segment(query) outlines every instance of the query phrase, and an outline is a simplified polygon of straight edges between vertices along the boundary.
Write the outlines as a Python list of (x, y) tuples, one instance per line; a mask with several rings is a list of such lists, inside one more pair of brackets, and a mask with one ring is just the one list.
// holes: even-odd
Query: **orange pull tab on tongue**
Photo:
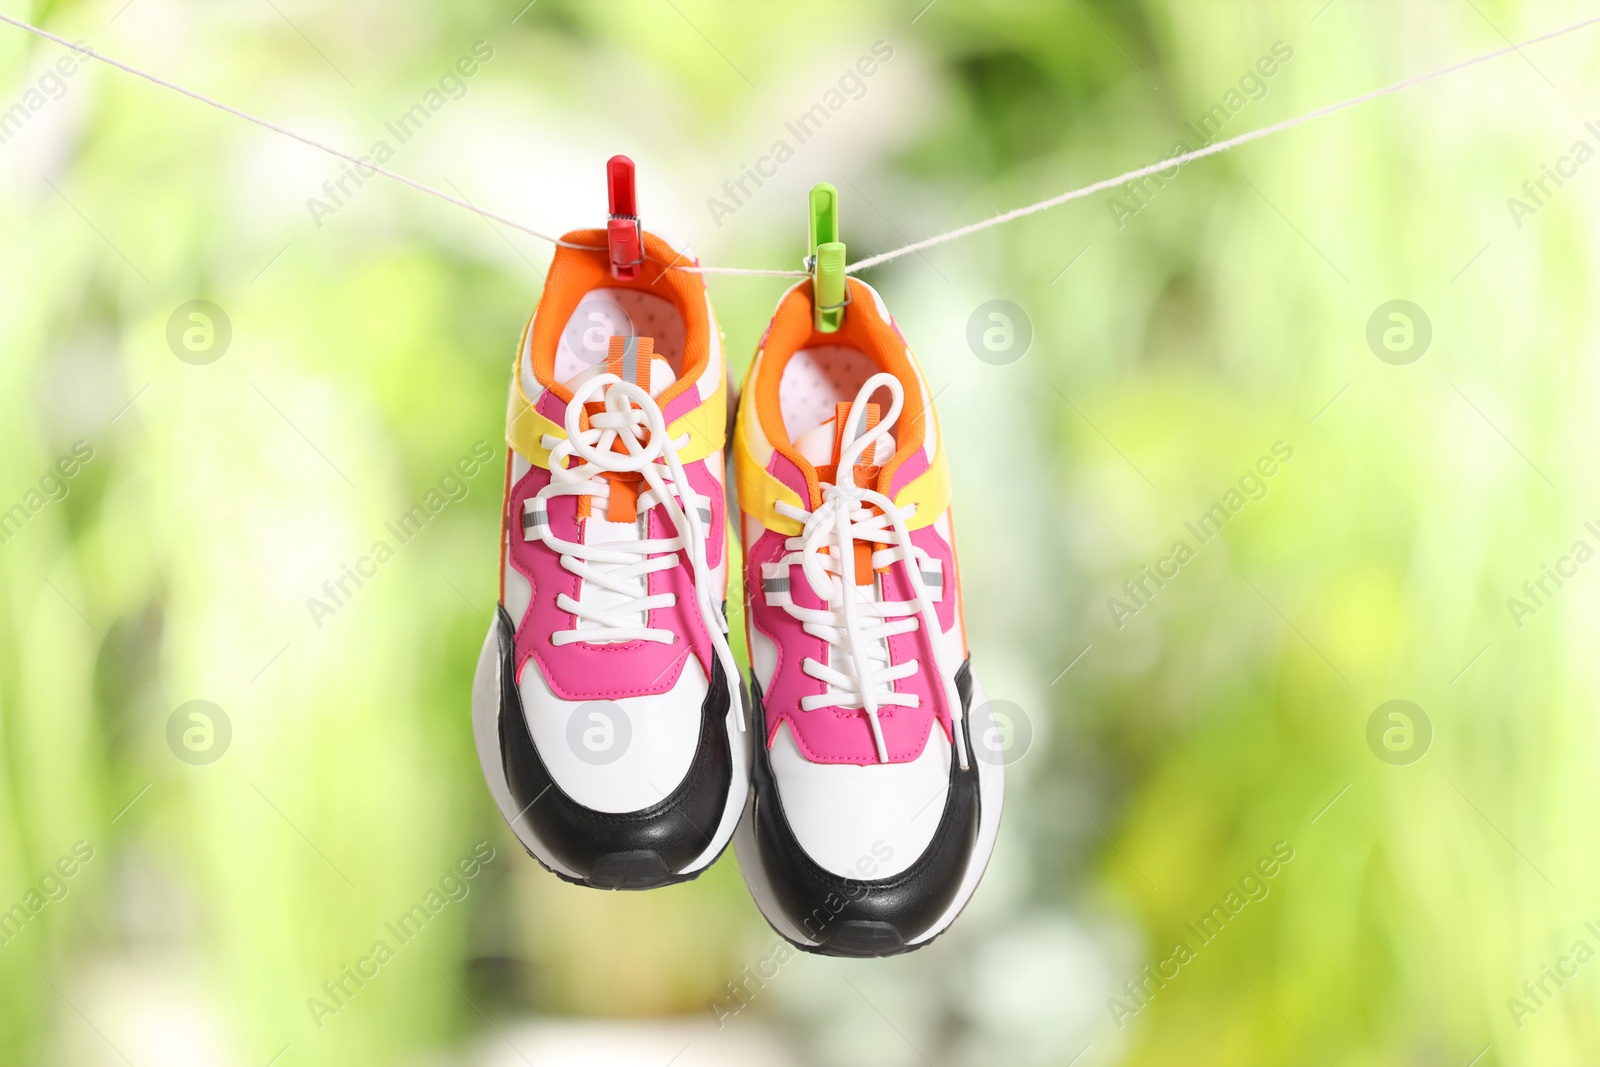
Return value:
[(612, 336), (609, 340), (607, 370), (625, 381), (650, 391), (651, 369), (654, 352), (654, 343), (652, 337), (632, 337)]
[[(639, 386), (649, 393), (654, 351), (653, 338), (612, 336), (609, 341), (606, 371), (629, 383)], [(608, 472), (604, 475), (610, 484), (605, 519), (611, 522), (633, 522), (638, 518), (637, 504), (642, 485), (642, 477), (636, 473)], [(612, 446), (615, 451), (626, 452), (626, 446), (619, 441)], [(593, 407), (593, 413), (603, 409), (604, 404), (596, 403), (585, 407)]]
[[(875, 403), (867, 403), (859, 433), (851, 434), (851, 402), (840, 402), (836, 404), (835, 433), (831, 464), (819, 472), (824, 481), (836, 482), (843, 449), (849, 442), (867, 434), (876, 428), (880, 420), (880, 407)], [(876, 482), (879, 471), (876, 461), (877, 442), (873, 442), (864, 449), (852, 469), (853, 479), (857, 486), (870, 486)], [(872, 545), (859, 540), (854, 543), (854, 566), (856, 585), (861, 586), (873, 585)]]
[[(835, 424), (835, 434), (832, 457), (832, 466), (836, 474), (844, 446), (848, 443), (847, 437), (850, 427), (850, 414), (853, 404), (839, 401), (836, 405)], [(876, 442), (868, 445), (859, 457), (854, 469), (857, 484), (862, 484), (860, 473), (874, 468), (876, 446)], [(849, 440), (866, 435), (876, 428), (880, 420), (880, 410), (878, 404), (869, 402), (866, 406), (864, 423), (859, 433)]]

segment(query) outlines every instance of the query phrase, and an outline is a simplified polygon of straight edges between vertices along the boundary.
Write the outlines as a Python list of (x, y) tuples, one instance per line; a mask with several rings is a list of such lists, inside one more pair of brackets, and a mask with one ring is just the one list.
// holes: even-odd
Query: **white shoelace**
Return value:
[[(701, 519), (699, 503), (710, 501), (694, 492), (677, 453), (688, 444), (688, 435), (671, 440), (661, 408), (645, 389), (608, 372), (588, 380), (575, 391), (564, 412), (565, 438), (545, 434), (541, 445), (550, 451), (551, 480), (534, 498), (543, 503), (556, 496), (583, 495), (608, 500), (611, 489), (604, 472), (638, 473), (649, 488), (638, 497), (637, 514), (642, 521), (652, 507), (664, 506), (676, 532), (674, 537), (596, 544), (575, 543), (553, 535), (547, 520), (533, 524), (535, 537), (558, 554), (562, 568), (581, 578), (580, 592), (596, 587), (624, 598), (616, 607), (601, 608), (561, 593), (556, 605), (590, 626), (554, 631), (551, 640), (557, 646), (579, 641), (646, 641), (669, 644), (679, 639), (671, 630), (648, 626), (649, 611), (676, 605), (675, 593), (646, 594), (650, 574), (674, 568), (680, 551), (690, 566), (699, 611), (729, 685), (730, 699), (741, 733), (744, 729), (736, 664), (726, 637), (726, 623), (712, 593), (713, 573), (705, 557), (709, 533)], [(586, 402), (603, 392), (604, 410), (590, 416), (588, 430), (580, 428)], [(574, 455), (583, 462), (570, 468), (566, 461)], [(612, 450), (620, 440), (627, 452)]]
[[(780, 514), (803, 523), (801, 535), (787, 539), (781, 566), (799, 565), (810, 587), (825, 604), (820, 610), (785, 603), (784, 610), (803, 624), (803, 631), (826, 642), (829, 652), (827, 664), (807, 656), (802, 662), (803, 673), (824, 683), (826, 692), (801, 698), (802, 711), (831, 706), (862, 709), (869, 719), (879, 762), (889, 759), (879, 719), (881, 707), (919, 707), (919, 695), (895, 691), (894, 682), (918, 673), (918, 659), (891, 666), (887, 639), (924, 627), (932, 648), (942, 632), (919, 563), (926, 555), (914, 546), (906, 522), (916, 512), (915, 504), (898, 509), (888, 496), (854, 483), (854, 466), (869, 446), (883, 439), (902, 411), (905, 390), (894, 375), (879, 372), (864, 382), (851, 407), (852, 414), (864, 411), (866, 403), (878, 389), (887, 389), (892, 397), (889, 410), (877, 426), (841, 446), (835, 484), (823, 486), (821, 505), (814, 512), (779, 501), (774, 505)], [(914, 594), (913, 601), (871, 601), (856, 587), (856, 541), (885, 546), (871, 552), (874, 571), (898, 562), (904, 565)], [(958, 758), (963, 771), (969, 767), (962, 731), (963, 712), (956, 686), (935, 661), (931, 670), (940, 679), (950, 711)]]

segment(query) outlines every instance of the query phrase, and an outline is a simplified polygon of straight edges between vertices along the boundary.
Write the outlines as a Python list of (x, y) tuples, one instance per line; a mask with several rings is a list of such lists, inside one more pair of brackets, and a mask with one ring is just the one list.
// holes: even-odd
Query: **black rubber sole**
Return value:
[(526, 854), (542, 868), (565, 883), (603, 891), (645, 891), (691, 882), (716, 865), (727, 851), (731, 841), (725, 845), (712, 860), (699, 869), (685, 873), (672, 873), (659, 855), (647, 850), (610, 854), (597, 861), (594, 873), (588, 878), (575, 877), (555, 869), (519, 839)]
[[(505, 680), (512, 676), (513, 630), (503, 605), (497, 614), (500, 689), (496, 718), (502, 776), (513, 798), (532, 823), (538, 815), (538, 843), (552, 853), (548, 861), (523, 840), (524, 849), (545, 868), (571, 884), (607, 890), (644, 890), (690, 880), (698, 871), (683, 873), (714, 841), (703, 824), (717, 825), (730, 803), (733, 753), (725, 722), (729, 690), (723, 674), (714, 671), (702, 714), (701, 732), (691, 772), (673, 793), (647, 809), (620, 814), (593, 811), (576, 802), (554, 781), (539, 754), (524, 721), (519, 693)], [(558, 862), (579, 875), (555, 870), (550, 862)]]
[[(836, 878), (832, 886), (821, 883), (812, 863), (770, 862), (771, 854), (756, 829), (762, 826), (763, 793), (770, 801), (777, 795), (764, 748), (758, 748), (753, 764), (752, 798), (735, 839), (747, 886), (772, 930), (797, 949), (814, 955), (859, 959), (897, 956), (926, 947), (944, 935), (970, 903), (992, 855), (1004, 802), (1002, 767), (974, 760), (973, 768), (977, 781), (975, 836), (966, 854), (961, 882), (954, 897), (932, 922), (925, 921), (916, 907), (857, 906), (892, 887), (891, 881), (868, 882)], [(782, 840), (791, 847), (779, 849), (779, 860), (803, 853), (787, 827), (779, 802), (767, 818), (768, 841)], [(980, 691), (967, 663), (957, 678), (964, 711), (970, 710)], [(949, 819), (962, 773), (952, 760), (952, 793), (934, 841), (962, 836), (943, 824)], [(748, 705), (755, 722), (762, 722), (760, 688), (753, 685)], [(808, 888), (799, 903), (824, 902), (811, 911), (795, 907), (794, 888)], [(972, 726), (970, 714), (963, 715), (962, 725), (969, 752)], [(927, 853), (899, 878), (911, 878), (928, 857)], [(910, 896), (923, 897), (928, 890), (919, 890)]]

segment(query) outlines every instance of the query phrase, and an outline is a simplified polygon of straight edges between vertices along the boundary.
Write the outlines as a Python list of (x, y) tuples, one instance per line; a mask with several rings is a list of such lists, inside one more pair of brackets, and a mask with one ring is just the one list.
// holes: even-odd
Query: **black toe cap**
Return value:
[[(771, 891), (786, 918), (814, 944), (797, 943), (799, 947), (831, 955), (857, 957), (888, 956), (911, 950), (911, 942), (935, 926), (956, 898), (976, 845), (981, 811), (977, 767), (962, 770), (954, 760), (944, 812), (929, 845), (911, 866), (893, 877), (876, 880), (851, 879), (825, 869), (812, 860), (797, 839), (784, 812), (772, 772), (767, 746), (761, 745), (755, 760), (755, 839)], [(963, 706), (971, 705), (970, 665), (964, 664), (956, 677)], [(759, 687), (753, 693), (756, 722), (763, 722)]]
[(515, 678), (513, 625), (502, 605), (497, 618), (500, 656), (500, 740), (504, 771), (510, 793), (540, 842), (556, 861), (578, 875), (573, 881), (600, 888), (644, 889), (683, 880), (680, 873), (709, 847), (725, 811), (732, 777), (732, 763), (726, 721), (729, 704), (728, 683), (721, 670), (711, 671), (710, 687), (702, 707), (700, 736), (690, 768), (674, 791), (656, 804), (636, 811), (619, 813), (595, 811), (573, 800), (552, 778), (531, 737)]

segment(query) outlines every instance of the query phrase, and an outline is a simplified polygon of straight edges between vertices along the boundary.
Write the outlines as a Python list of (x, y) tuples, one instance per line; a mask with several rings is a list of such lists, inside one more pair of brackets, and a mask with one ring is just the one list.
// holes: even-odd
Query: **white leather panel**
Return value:
[[(787, 723), (780, 727), (770, 751), (771, 764), (786, 817), (799, 843), (816, 863), (837, 875), (861, 879), (881, 879), (904, 872), (927, 849), (943, 813), (950, 775), (951, 752), (942, 730), (935, 729), (920, 757), (908, 763), (864, 765), (811, 763), (800, 753)], [(863, 859), (874, 872), (863, 874)]]

